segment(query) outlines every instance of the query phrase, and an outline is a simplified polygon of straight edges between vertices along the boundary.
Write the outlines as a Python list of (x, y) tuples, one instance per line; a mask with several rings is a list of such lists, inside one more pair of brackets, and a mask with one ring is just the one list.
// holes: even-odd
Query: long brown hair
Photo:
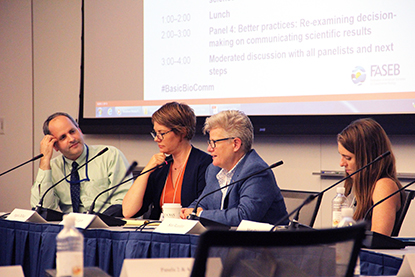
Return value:
[(369, 163), (385, 152), (390, 151), (391, 154), (358, 173), (354, 175), (354, 179), (350, 178), (345, 181), (345, 185), (346, 195), (349, 195), (353, 187), (357, 203), (354, 219), (357, 220), (363, 219), (366, 212), (374, 203), (372, 197), (376, 182), (382, 178), (389, 178), (393, 180), (399, 188), (402, 187), (397, 178), (395, 160), (391, 147), (391, 143), (386, 133), (379, 123), (369, 118), (365, 118), (354, 121), (344, 129), (337, 137), (337, 141), (348, 151), (355, 155), (356, 167), (357, 169)]

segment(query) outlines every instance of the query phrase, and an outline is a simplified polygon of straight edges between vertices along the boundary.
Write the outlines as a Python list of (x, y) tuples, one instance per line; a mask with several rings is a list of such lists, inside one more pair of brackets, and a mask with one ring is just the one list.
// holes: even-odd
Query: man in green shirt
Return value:
[[(93, 201), (98, 194), (107, 189), (118, 184), (122, 181), (129, 166), (128, 162), (123, 153), (115, 147), (108, 146), (108, 151), (90, 162), (78, 170), (75, 169), (89, 160), (107, 146), (87, 146), (84, 142), (83, 134), (75, 120), (68, 114), (59, 112), (51, 115), (44, 123), (43, 130), (45, 135), (40, 144), (40, 151), (44, 156), (40, 159), (39, 170), (34, 184), (31, 190), (31, 206), (35, 207), (46, 190), (69, 174), (73, 171), (71, 175), (46, 194), (43, 201), (43, 207), (55, 210), (59, 210), (64, 213), (75, 212), (83, 213), (88, 211)], [(116, 192), (102, 209), (106, 214), (114, 216), (122, 216), (122, 210), (121, 206), (124, 196), (132, 184), (132, 180), (119, 187)], [(99, 209), (112, 191), (112, 189), (99, 197), (95, 204), (95, 212)], [(53, 149), (63, 154), (52, 159)], [(126, 179), (131, 178), (131, 174)]]

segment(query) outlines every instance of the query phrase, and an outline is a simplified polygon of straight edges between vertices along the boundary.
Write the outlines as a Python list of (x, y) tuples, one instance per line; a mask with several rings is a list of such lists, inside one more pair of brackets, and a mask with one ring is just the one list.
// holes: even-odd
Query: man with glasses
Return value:
[[(268, 166), (256, 152), (255, 150), (251, 149), (254, 137), (252, 124), (250, 120), (243, 112), (231, 110), (222, 112), (207, 118), (203, 130), (205, 134), (209, 134), (208, 146), (207, 150), (211, 154), (213, 161), (206, 171), (206, 186), (201, 196), (187, 208), (182, 209), (181, 218), (187, 218), (194, 208), (196, 203), (200, 200), (197, 210), (197, 216), (231, 226), (238, 226), (242, 220), (248, 220), (274, 224), (287, 215), (285, 203), (272, 171), (267, 170), (250, 178), (243, 182), (238, 182), (231, 186), (225, 187), (227, 185), (261, 170)], [(208, 193), (223, 187), (223, 189), (205, 197)]]
[[(123, 179), (129, 164), (123, 153), (115, 147), (108, 146), (109, 150), (86, 165), (82, 166), (107, 146), (85, 145), (83, 134), (75, 120), (67, 113), (57, 112), (48, 117), (43, 126), (44, 137), (40, 144), (40, 152), (44, 155), (40, 160), (39, 169), (36, 180), (31, 190), (31, 206), (34, 207), (39, 203), (40, 199), (51, 186), (63, 179), (65, 179), (45, 195), (43, 202), (43, 207), (55, 210), (59, 210), (65, 213), (74, 212), (83, 213), (88, 211), (93, 201), (98, 194), (109, 188), (119, 184)], [(113, 216), (122, 216), (122, 199), (132, 184), (132, 180), (120, 186), (102, 210), (105, 214)], [(104, 202), (112, 191), (110, 190), (99, 197), (95, 204), (95, 211), (99, 210)], [(53, 149), (63, 154), (52, 159)], [(131, 174), (126, 179), (133, 178)]]

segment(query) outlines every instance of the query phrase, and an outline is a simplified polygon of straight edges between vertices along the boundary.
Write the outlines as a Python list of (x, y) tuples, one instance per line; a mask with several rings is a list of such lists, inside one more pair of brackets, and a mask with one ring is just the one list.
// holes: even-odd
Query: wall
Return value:
[[(41, 130), (44, 119), (50, 114), (56, 111), (65, 111), (77, 117), (79, 100), (80, 52), (80, 1), (28, 0), (0, 0), (0, 116), (6, 119), (6, 133), (0, 137), (0, 173), (38, 154), (40, 142), (43, 136)], [(333, 179), (323, 179), (311, 173), (325, 169), (340, 170), (335, 136), (268, 136), (255, 138), (254, 147), (268, 164), (281, 160), (285, 163), (274, 170), (279, 186), (285, 189), (320, 191), (337, 181)], [(0, 211), (10, 211), (16, 207), (29, 209), (30, 187), (39, 164), (35, 162), (33, 166), (27, 165), (0, 178)], [(153, 154), (157, 152), (157, 145), (153, 143), (150, 135), (85, 135), (88, 144), (107, 144), (116, 146), (124, 152), (130, 162), (135, 160), (143, 167)], [(414, 172), (415, 143), (413, 138), (408, 136), (395, 136), (391, 138), (398, 163), (398, 172)], [(325, 193), (315, 227), (328, 227), (330, 223), (330, 202), (334, 194), (334, 189)], [(414, 223), (409, 220), (415, 216), (415, 205), (410, 209), (400, 235), (414, 236)], [(197, 147), (206, 150), (206, 138), (199, 133), (192, 143)]]
[[(31, 2), (26, 0), (6, 1), (0, 0), (0, 118), (4, 118), (4, 134), (0, 134), (0, 172), (3, 172), (33, 157), (33, 110), (32, 69), (32, 41)], [(0, 211), (8, 211), (15, 207), (12, 203), (27, 204), (29, 200), (29, 192), (32, 182), (32, 170), (31, 165), (27, 165), (0, 177)]]

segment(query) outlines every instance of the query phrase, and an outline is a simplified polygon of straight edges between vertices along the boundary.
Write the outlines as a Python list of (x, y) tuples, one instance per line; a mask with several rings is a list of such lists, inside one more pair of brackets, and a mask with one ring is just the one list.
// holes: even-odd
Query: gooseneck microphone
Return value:
[(324, 193), (337, 185), (342, 182), (363, 170), (375, 163), (381, 160), (385, 157), (389, 155), (390, 155), (390, 151), (387, 151), (379, 156), (369, 163), (348, 175), (343, 178), (337, 182), (318, 193), (317, 194), (311, 195), (305, 199), (303, 203), (301, 204), (295, 209), (277, 222), (270, 231), (274, 231), (278, 225), (279, 225), (286, 220), (291, 216), (298, 211), (299, 212), (303, 207), (311, 202), (320, 195), (324, 194)]
[[(130, 181), (134, 179), (134, 177), (121, 182), (122, 183), (120, 183), (101, 192), (96, 196), (91, 205), (90, 208), (87, 213), (90, 214), (94, 214), (94, 211), (96, 200), (104, 193), (117, 188), (123, 184)], [(168, 164), (172, 159), (167, 158), (164, 162), (150, 169), (140, 173), (136, 178), (155, 169), (161, 168)], [(137, 164), (135, 161), (130, 167), (125, 176), (124, 179), (132, 172), (137, 165)], [(102, 208), (104, 205), (100, 207)], [(107, 202), (109, 200), (108, 198)], [(99, 212), (100, 211), (96, 212), (99, 213)], [(136, 163), (135, 165), (133, 164)]]
[[(71, 173), (70, 173), (64, 177), (60, 180), (48, 188), (43, 194), (40, 199), (38, 204), (36, 206), (35, 211), (42, 215), (41, 210), (43, 210), (43, 201), (45, 197), (48, 192), (59, 184), (71, 175)], [(98, 153), (93, 157), (77, 168), (78, 172), (79, 170), (79, 169), (83, 167), (90, 162), (96, 158), (100, 156), (109, 150), (108, 146)]]
[(96, 200), (97, 200), (102, 194), (111, 190), (113, 190), (111, 194), (109, 195), (100, 208), (97, 213), (101, 213), (100, 212), (107, 202), (111, 199), (115, 192), (118, 187), (127, 182), (132, 180), (134, 178), (130, 178), (124, 181), (123, 180), (132, 173), (135, 168), (138, 164), (135, 160), (130, 166), (126, 172), (125, 176), (123, 178), (120, 183), (101, 192), (96, 196), (91, 205), (90, 208), (87, 213), (90, 214), (92, 214), (94, 209)]
[[(408, 187), (415, 183), (415, 181), (413, 181), (411, 182), (399, 189), (394, 192), (386, 197), (380, 200), (370, 207), (365, 214), (363, 218), (366, 222), (367, 220), (369, 215), (372, 210), (378, 205), (382, 203), (396, 194), (402, 191)], [(403, 203), (400, 204), (403, 205)]]
[(0, 174), (0, 176), (7, 174), (7, 173), (12, 171), (26, 164), (34, 161), (38, 159), (39, 159), (45, 155), (42, 154), (40, 154), (27, 161), (21, 164), (6, 171)]
[(206, 197), (216, 192), (233, 185), (239, 182), (244, 182), (248, 179), (265, 171), (269, 169), (270, 169), (274, 168), (283, 164), (283, 161), (281, 160), (263, 169), (253, 173), (245, 177), (233, 182), (229, 183), (229, 184), (222, 187), (209, 192), (199, 198), (199, 199), (196, 203), (194, 208), (191, 214), (188, 215), (188, 219), (193, 220), (197, 220), (198, 218), (197, 213), (197, 209), (201, 200), (202, 200)]

